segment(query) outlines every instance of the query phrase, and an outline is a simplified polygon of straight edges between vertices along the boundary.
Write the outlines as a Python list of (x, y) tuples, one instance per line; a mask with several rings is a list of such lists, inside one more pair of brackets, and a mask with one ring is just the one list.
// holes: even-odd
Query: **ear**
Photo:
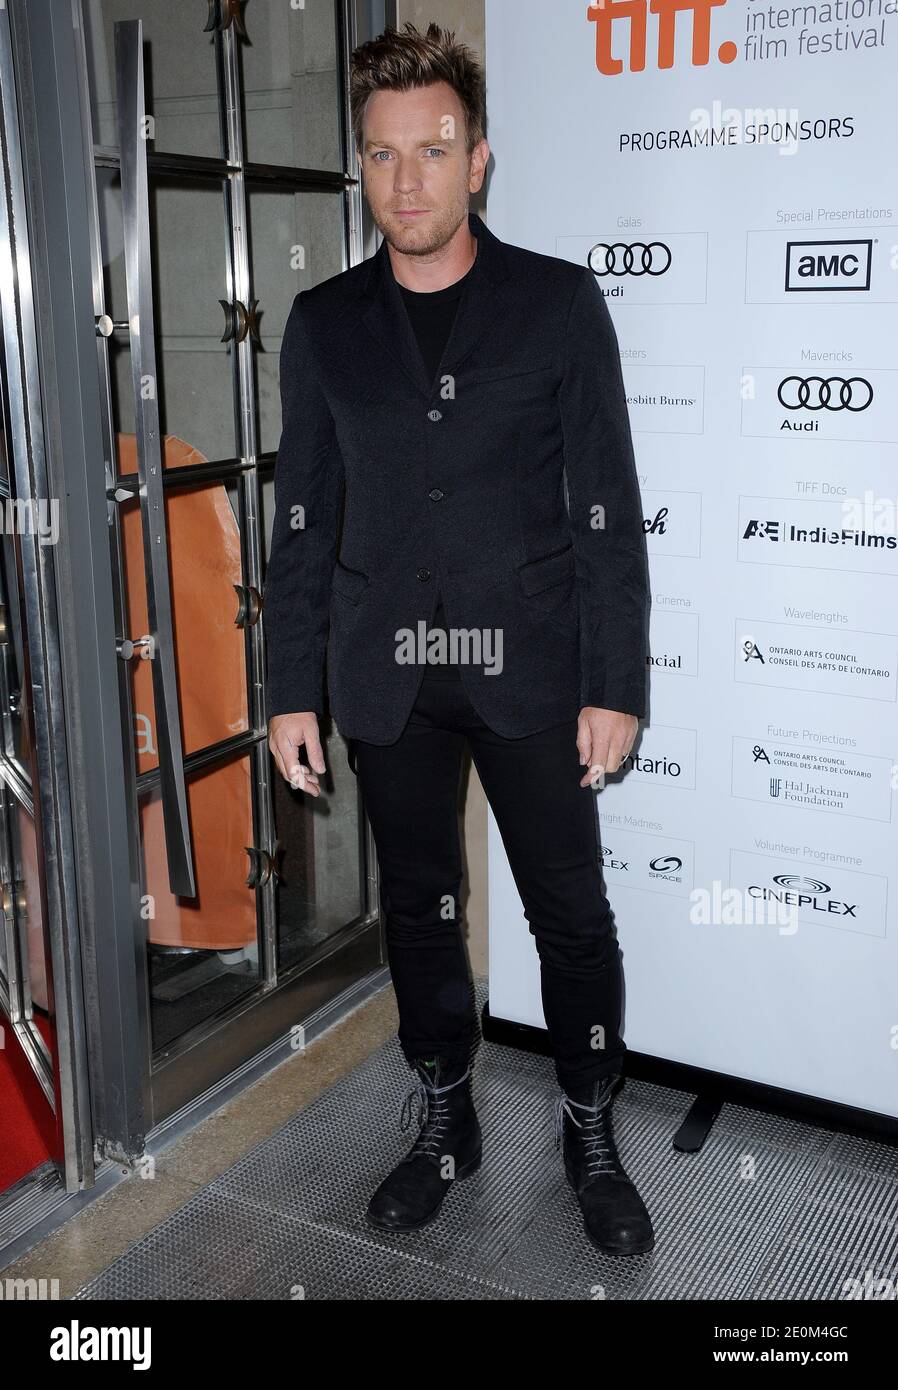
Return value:
[(469, 191), (473, 193), (480, 190), (485, 176), (485, 171), (490, 155), (490, 148), (486, 139), (482, 139), (475, 146), (472, 152), (469, 179)]

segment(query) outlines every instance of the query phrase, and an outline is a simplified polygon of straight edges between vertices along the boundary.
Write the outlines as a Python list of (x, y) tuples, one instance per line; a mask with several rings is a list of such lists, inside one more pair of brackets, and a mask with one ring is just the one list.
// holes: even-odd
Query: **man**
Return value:
[(422, 1118), (416, 1145), (373, 1194), (367, 1218), (384, 1229), (413, 1230), (435, 1217), (450, 1185), (480, 1164), (481, 1136), (470, 1087), (474, 1015), (457, 907), (462, 874), (456, 811), (461, 754), (466, 740), (497, 820), (540, 958), (542, 1000), (559, 1083), (555, 1133), (591, 1239), (602, 1250), (623, 1254), (646, 1252), (654, 1241), (649, 1215), (614, 1148), (611, 1103), (622, 1069), (620, 958), (598, 862), (594, 789), (628, 757), (645, 710), (647, 578), (644, 531), (616, 336), (601, 292), (588, 268), (500, 242), (467, 207), (487, 164), (484, 75), (473, 54), (432, 23), (424, 36), (408, 23), (403, 34), (391, 28), (352, 54), (351, 109), (365, 196), (384, 239), (375, 257), (296, 296), (280, 353), (283, 430), (276, 470), (276, 512), (265, 594), (271, 752), (284, 779), (318, 797), (324, 766), (318, 727), (327, 682), (334, 721), (355, 749), (356, 769), (377, 849), (389, 961), (399, 1009), (401, 1047), (417, 1078)]

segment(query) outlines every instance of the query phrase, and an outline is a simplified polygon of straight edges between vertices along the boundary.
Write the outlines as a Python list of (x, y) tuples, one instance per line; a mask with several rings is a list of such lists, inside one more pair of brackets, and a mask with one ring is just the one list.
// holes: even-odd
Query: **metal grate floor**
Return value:
[[(623, 1160), (652, 1214), (657, 1244), (649, 1255), (605, 1257), (590, 1245), (553, 1141), (552, 1108), (557, 1092), (552, 1061), (481, 1041), (475, 1064), (474, 1093), (484, 1133), (484, 1159), (477, 1174), (452, 1186), (436, 1222), (416, 1233), (396, 1236), (368, 1227), (363, 1217), (369, 1196), (382, 1177), (409, 1148), (417, 1128), (399, 1131), (399, 1107), (413, 1079), (395, 1039), (262, 1142), (77, 1292), (76, 1299), (264, 1300), (679, 1299), (840, 1299), (847, 1279), (893, 1278), (898, 1264), (898, 1153), (891, 1147), (733, 1105), (724, 1106), (702, 1151), (693, 1155), (676, 1153), (669, 1142), (693, 1099), (689, 1094), (629, 1079), (615, 1102), (616, 1133)], [(478, 1008), (486, 1001), (486, 985), (479, 985)]]

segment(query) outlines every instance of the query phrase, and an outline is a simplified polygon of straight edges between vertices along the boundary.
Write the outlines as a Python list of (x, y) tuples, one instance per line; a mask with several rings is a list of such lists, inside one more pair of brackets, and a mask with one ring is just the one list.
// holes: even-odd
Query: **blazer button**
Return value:
[(428, 412), (428, 418), (433, 422), (437, 422), (442, 419), (442, 414), (438, 409), (433, 409)]
[(439, 488), (433, 488), (428, 495), (430, 500), (437, 501), (443, 498), (444, 494)]
[(431, 571), (427, 568), (420, 568), (417, 572), (416, 578), (420, 581), (425, 582), (429, 580), (431, 576)]

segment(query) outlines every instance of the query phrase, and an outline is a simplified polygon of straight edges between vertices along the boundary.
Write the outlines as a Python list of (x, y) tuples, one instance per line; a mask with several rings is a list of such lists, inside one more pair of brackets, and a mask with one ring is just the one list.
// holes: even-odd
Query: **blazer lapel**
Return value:
[[(435, 379), (454, 374), (474, 349), (486, 330), (501, 316), (502, 300), (500, 287), (508, 272), (501, 241), (492, 234), (477, 214), (469, 212), (469, 228), (478, 239), (478, 258), (472, 281), (465, 287)], [(364, 291), (372, 301), (362, 315), (362, 321), (384, 351), (400, 365), (420, 393), (429, 399), (433, 391), (392, 267), (387, 243), (384, 239), (370, 262), (371, 268)]]

